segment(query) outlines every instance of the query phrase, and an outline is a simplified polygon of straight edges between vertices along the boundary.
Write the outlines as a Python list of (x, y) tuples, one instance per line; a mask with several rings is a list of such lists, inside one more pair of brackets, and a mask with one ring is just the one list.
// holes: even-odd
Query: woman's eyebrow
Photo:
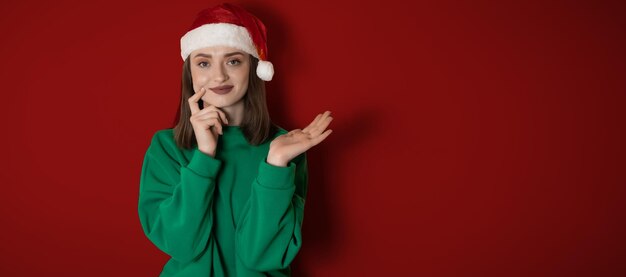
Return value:
[[(241, 52), (230, 52), (232, 53), (227, 53), (223, 56), (226, 57), (228, 57), (236, 55), (243, 55), (243, 53)], [(199, 57), (204, 57), (209, 58), (213, 57), (209, 54), (199, 53), (195, 55), (194, 58)]]
[(228, 57), (236, 55), (240, 54), (238, 55), (243, 55), (243, 53), (241, 52), (230, 52), (232, 53), (228, 53), (223, 56)]

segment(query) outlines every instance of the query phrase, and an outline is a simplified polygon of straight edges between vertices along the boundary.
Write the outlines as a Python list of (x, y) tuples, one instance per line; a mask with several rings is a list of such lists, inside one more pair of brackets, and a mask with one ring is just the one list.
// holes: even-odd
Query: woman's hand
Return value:
[(215, 158), (216, 149), (219, 135), (223, 134), (222, 129), (222, 123), (229, 124), (223, 111), (220, 110), (214, 106), (210, 105), (200, 110), (198, 102), (206, 92), (206, 88), (203, 88), (188, 99), (190, 109), (192, 114), (190, 118), (190, 121), (193, 127), (197, 143), (198, 143), (198, 149), (202, 152)]
[(331, 112), (327, 111), (322, 114), (320, 114), (305, 128), (301, 130), (297, 129), (276, 138), (271, 142), (267, 159), (267, 163), (276, 166), (286, 166), (292, 159), (318, 144), (331, 134), (332, 130), (325, 130), (333, 119), (330, 115)]

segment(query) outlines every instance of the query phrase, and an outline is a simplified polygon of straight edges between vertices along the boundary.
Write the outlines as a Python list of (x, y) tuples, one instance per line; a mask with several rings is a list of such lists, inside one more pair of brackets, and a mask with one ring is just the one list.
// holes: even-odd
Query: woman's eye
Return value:
[(236, 59), (232, 60), (231, 59), (228, 63), (228, 64), (233, 65), (237, 65), (241, 63), (242, 62)]
[(206, 62), (202, 62), (198, 63), (198, 66), (202, 68), (209, 66), (208, 65), (208, 63)]

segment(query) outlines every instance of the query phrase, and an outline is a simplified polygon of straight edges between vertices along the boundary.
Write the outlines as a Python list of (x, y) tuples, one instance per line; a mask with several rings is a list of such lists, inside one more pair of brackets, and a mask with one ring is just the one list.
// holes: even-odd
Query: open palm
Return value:
[(333, 132), (329, 129), (325, 130), (333, 119), (330, 115), (331, 112), (327, 111), (322, 114), (317, 115), (315, 119), (305, 128), (293, 130), (276, 138), (271, 142), (267, 160), (268, 163), (277, 166), (286, 166), (289, 161), (321, 142)]

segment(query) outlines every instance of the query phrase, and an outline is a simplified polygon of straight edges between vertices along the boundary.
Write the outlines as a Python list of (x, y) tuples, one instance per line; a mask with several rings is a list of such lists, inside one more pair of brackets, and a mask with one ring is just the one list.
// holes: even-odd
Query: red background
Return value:
[[(264, 21), (269, 29), (269, 57), (278, 72), (268, 85), (270, 110), (275, 121), (289, 130), (306, 125), (317, 113), (327, 109), (334, 112), (333, 133), (326, 142), (309, 152), (311, 177), (304, 227), (304, 245), (293, 267), (297, 276), (626, 276), (626, 121), (626, 11), (624, 1), (506, 1), (371, 1), (238, 1)], [(191, 0), (179, 5), (162, 1), (60, 1), (40, 2), (5, 0), (0, 5), (0, 57), (2, 141), (0, 243), (0, 276), (156, 276), (167, 259), (142, 233), (136, 210), (142, 159), (154, 131), (171, 126), (179, 100), (181, 64), (178, 41), (198, 11), (215, 3)]]

